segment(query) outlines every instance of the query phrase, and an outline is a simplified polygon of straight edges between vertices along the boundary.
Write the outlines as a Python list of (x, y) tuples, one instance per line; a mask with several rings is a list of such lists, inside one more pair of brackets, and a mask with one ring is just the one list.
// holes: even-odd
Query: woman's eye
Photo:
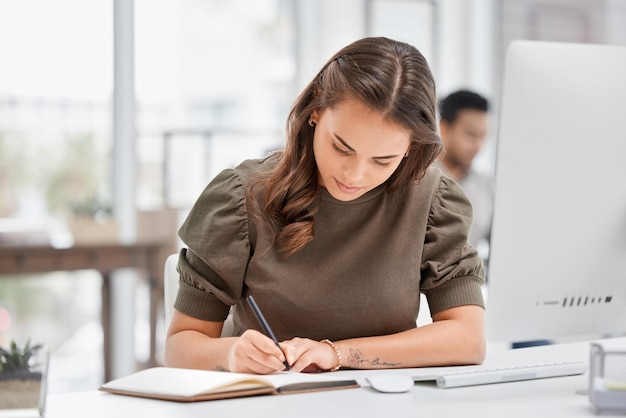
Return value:
[(334, 142), (332, 145), (333, 147), (339, 154), (344, 155), (349, 155), (350, 153), (350, 151), (343, 149), (339, 148)]
[(379, 160), (373, 160), (375, 165), (382, 167), (387, 167), (391, 164), (388, 162), (383, 162)]

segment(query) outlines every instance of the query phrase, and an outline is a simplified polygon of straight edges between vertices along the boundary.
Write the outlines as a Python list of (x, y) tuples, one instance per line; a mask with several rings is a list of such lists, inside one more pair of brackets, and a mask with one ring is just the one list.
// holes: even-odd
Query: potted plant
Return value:
[(20, 346), (13, 340), (8, 349), (0, 347), (0, 409), (36, 409), (42, 405), (45, 395), (45, 386), (48, 357), (46, 348), (41, 344), (32, 345), (29, 339), (24, 346)]

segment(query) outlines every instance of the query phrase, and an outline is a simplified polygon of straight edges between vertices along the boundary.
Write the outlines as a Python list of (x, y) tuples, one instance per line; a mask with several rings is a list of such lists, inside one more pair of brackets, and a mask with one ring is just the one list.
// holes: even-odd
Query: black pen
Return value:
[(274, 342), (284, 355), (285, 359), (283, 363), (285, 366), (287, 371), (289, 371), (290, 367), (286, 359), (286, 355), (280, 346), (278, 341), (274, 334), (255, 301), (252, 295), (247, 296), (247, 300), (255, 315), (265, 332)]

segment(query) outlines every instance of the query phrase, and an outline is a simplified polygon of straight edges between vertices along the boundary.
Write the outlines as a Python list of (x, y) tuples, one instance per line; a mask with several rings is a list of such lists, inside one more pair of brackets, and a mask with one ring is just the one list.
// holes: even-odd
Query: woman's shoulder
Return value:
[(423, 177), (419, 180), (415, 182), (403, 199), (405, 205), (416, 206), (422, 210), (428, 211), (432, 214), (441, 211), (445, 212), (451, 210), (457, 213), (465, 213), (472, 210), (464, 190), (453, 179), (449, 177), (438, 167), (430, 166), (426, 171)]
[(441, 169), (437, 166), (431, 165), (426, 171), (423, 177), (419, 183), (424, 183), (428, 186), (433, 188), (438, 186), (441, 181), (442, 177), (445, 177), (445, 175)]
[(271, 174), (280, 159), (281, 152), (274, 152), (262, 158), (243, 160), (239, 165), (221, 170), (208, 184), (201, 195), (202, 196), (221, 194), (243, 197), (251, 184), (267, 175)]
[(443, 194), (446, 195), (450, 194), (454, 195), (458, 194), (465, 195), (460, 185), (455, 180), (448, 176), (437, 166), (430, 166), (421, 180), (416, 183), (416, 188), (422, 193), (426, 190), (430, 190), (435, 195), (439, 195)]
[(434, 166), (430, 166), (419, 180), (416, 180), (411, 188), (411, 192), (423, 199), (425, 195), (429, 195), (433, 197), (441, 192), (441, 188), (447, 186), (447, 178), (441, 169)]
[(261, 158), (251, 159), (247, 159), (242, 162), (231, 171), (239, 177), (245, 185), (250, 181), (258, 179), (259, 177), (272, 172), (277, 165), (282, 155), (282, 151), (275, 151)]
[[(179, 230), (179, 235), (188, 246), (192, 248), (200, 247), (204, 248), (217, 242), (223, 245), (237, 239), (247, 243), (248, 237), (248, 218), (246, 202), (246, 191), (250, 183), (256, 180), (265, 172), (270, 172), (279, 160), (281, 154), (273, 153), (263, 158), (245, 160), (235, 167), (222, 170), (205, 188), (194, 204), (186, 220)], [(210, 243), (206, 240), (209, 233), (212, 238)]]

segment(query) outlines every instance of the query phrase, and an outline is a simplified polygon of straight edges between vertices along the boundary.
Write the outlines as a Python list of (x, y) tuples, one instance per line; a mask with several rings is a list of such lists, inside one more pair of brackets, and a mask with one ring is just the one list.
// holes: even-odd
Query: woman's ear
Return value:
[(317, 124), (317, 123), (319, 119), (319, 111), (320, 110), (316, 109), (311, 113), (310, 118), (310, 119), (313, 123)]

